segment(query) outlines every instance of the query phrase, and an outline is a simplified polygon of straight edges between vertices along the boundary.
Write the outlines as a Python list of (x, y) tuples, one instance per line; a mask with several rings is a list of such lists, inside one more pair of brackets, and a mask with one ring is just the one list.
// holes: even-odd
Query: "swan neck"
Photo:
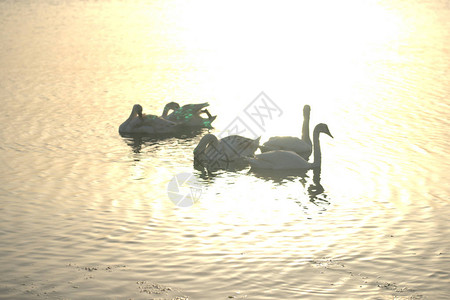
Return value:
[(313, 166), (316, 167), (320, 167), (321, 165), (321, 150), (320, 146), (319, 137), (320, 131), (316, 128), (315, 127), (313, 134), (313, 143), (314, 155)]
[(168, 116), (168, 113), (170, 109), (168, 106), (168, 104), (166, 104), (163, 110), (162, 117), (164, 118)]
[(202, 138), (197, 146), (194, 150), (194, 154), (197, 155), (198, 155), (205, 151), (208, 146), (213, 143), (218, 143), (218, 140), (216, 136), (212, 134), (207, 134), (209, 135), (206, 135)]
[(309, 128), (310, 118), (309, 114), (305, 115), (304, 117), (302, 129), (302, 140), (309, 144), (310, 145), (312, 144), (311, 141), (309, 133), (310, 129)]
[(133, 108), (129, 117), (126, 121), (127, 122), (129, 122), (138, 115), (134, 108)]

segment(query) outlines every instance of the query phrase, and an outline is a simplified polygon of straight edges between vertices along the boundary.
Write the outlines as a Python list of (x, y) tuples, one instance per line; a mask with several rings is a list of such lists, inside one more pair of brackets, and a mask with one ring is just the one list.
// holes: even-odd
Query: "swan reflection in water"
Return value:
[(140, 153), (144, 144), (148, 146), (150, 146), (157, 145), (158, 141), (155, 139), (143, 136), (122, 136), (124, 141), (127, 145), (131, 147), (132, 151), (136, 154)]
[[(208, 165), (198, 160), (194, 160), (194, 168), (201, 172), (196, 175), (204, 180), (207, 179), (209, 180), (228, 172), (240, 176), (253, 176), (283, 188), (282, 186), (289, 182), (301, 182), (301, 188), (297, 189), (294, 197), (286, 197), (292, 199), (309, 215), (315, 212), (319, 214), (327, 210), (330, 203), (328, 196), (321, 183), (321, 168), (319, 167), (308, 170), (273, 170), (248, 168), (248, 164), (245, 160), (239, 161), (234, 161), (230, 162), (225, 160), (217, 160), (212, 164)], [(311, 179), (311, 171), (313, 173)]]
[(200, 176), (202, 179), (210, 178), (214, 177), (225, 172), (236, 172), (241, 171), (248, 167), (248, 162), (243, 159), (236, 160), (232, 161), (229, 161), (225, 159), (218, 159), (211, 162), (206, 162), (199, 159), (194, 158), (193, 166), (195, 170), (202, 172)]
[[(312, 168), (313, 175), (311, 179), (309, 174), (311, 170), (273, 170), (251, 169), (249, 171), (253, 176), (276, 184), (281, 186), (288, 181), (294, 182), (297, 181), (301, 183), (303, 192), (295, 202), (306, 211), (312, 211), (312, 204), (317, 212), (318, 209), (321, 212), (325, 211), (330, 204), (328, 196), (320, 182), (321, 178), (321, 167)], [(304, 201), (304, 195), (306, 195), (307, 201)]]
[[(249, 168), (248, 162), (244, 159), (231, 161), (223, 160), (217, 160), (212, 163), (206, 163), (194, 158), (193, 165), (194, 169), (200, 172), (196, 176), (205, 179), (210, 179), (227, 172), (235, 173), (236, 176), (243, 176), (250, 175), (280, 186), (288, 182), (301, 182), (301, 189), (297, 189), (298, 193), (295, 197), (295, 202), (303, 209), (309, 213), (314, 210), (319, 212), (325, 211), (330, 204), (328, 197), (323, 187), (320, 182), (321, 168), (317, 167), (309, 170), (270, 170)], [(173, 138), (180, 139), (187, 145), (191, 147), (194, 139), (197, 135), (208, 130), (204, 129), (182, 132), (176, 138), (172, 135), (168, 136), (158, 135), (160, 136), (128, 135), (122, 135), (124, 142), (131, 147), (135, 161), (140, 161), (145, 153), (153, 152), (165, 144), (160, 142)], [(311, 180), (310, 173), (312, 169), (313, 175)]]
[(206, 129), (184, 129), (174, 134), (156, 134), (152, 135), (138, 134), (120, 134), (126, 144), (131, 147), (133, 152), (137, 154), (141, 152), (143, 146), (147, 147), (152, 146), (156, 147), (164, 145), (159, 142), (168, 140), (172, 138), (188, 141), (193, 138), (208, 130)]

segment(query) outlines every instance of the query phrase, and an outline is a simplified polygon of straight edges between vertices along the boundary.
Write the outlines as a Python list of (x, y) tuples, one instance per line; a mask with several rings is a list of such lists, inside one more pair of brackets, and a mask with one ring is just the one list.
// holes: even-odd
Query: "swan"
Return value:
[(305, 159), (308, 159), (312, 152), (312, 143), (309, 134), (309, 129), (310, 113), (311, 109), (309, 105), (305, 105), (303, 109), (303, 115), (304, 117), (302, 129), (302, 138), (287, 136), (280, 136), (272, 137), (265, 143), (260, 147), (262, 153), (275, 150), (285, 150), (292, 151), (296, 153)]
[(321, 153), (319, 139), (319, 134), (324, 133), (333, 138), (326, 124), (320, 123), (315, 128), (313, 133), (314, 157), (314, 161), (311, 163), (307, 161), (302, 157), (296, 153), (292, 151), (280, 150), (276, 150), (263, 153), (257, 155), (253, 158), (245, 158), (250, 163), (251, 167), (258, 169), (286, 170), (301, 169), (307, 169), (316, 168), (321, 166)]
[[(217, 116), (212, 116), (207, 109), (203, 109), (209, 105), (209, 103), (192, 104), (188, 104), (181, 107), (178, 103), (174, 102), (169, 102), (164, 108), (162, 116), (165, 119), (191, 127), (201, 127), (212, 128), (211, 123), (215, 120)], [(203, 113), (207, 114), (207, 119), (200, 116)], [(172, 109), (174, 111), (169, 114)]]
[(233, 135), (225, 137), (219, 140), (214, 134), (205, 134), (202, 138), (194, 150), (194, 158), (200, 161), (206, 162), (225, 161), (232, 161), (244, 157), (253, 156), (259, 145), (260, 136), (255, 140), (237, 135)]
[(132, 109), (132, 111), (128, 119), (119, 126), (119, 133), (124, 134), (156, 134), (171, 133), (175, 132), (179, 129), (177, 124), (175, 123), (157, 116), (151, 115), (143, 115), (143, 109), (141, 105), (135, 104)]

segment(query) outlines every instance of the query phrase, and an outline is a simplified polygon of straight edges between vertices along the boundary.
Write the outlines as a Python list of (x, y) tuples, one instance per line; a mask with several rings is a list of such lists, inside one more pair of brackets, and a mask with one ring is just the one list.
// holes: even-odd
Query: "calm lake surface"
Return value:
[[(450, 2), (442, 0), (419, 1), (378, 1), (228, 2), (212, 4), (206, 1), (119, 1), (0, 0), (0, 126), (0, 299), (337, 299), (448, 299), (450, 292), (450, 138)], [(161, 114), (163, 106), (171, 100), (183, 104), (209, 101), (211, 113), (218, 116), (210, 132), (220, 136), (238, 118), (264, 141), (274, 135), (301, 135), (303, 105), (311, 105), (311, 132), (316, 123), (327, 123), (335, 139), (322, 135), (322, 173), (291, 174), (257, 173), (247, 168), (205, 176), (193, 168), (193, 150), (206, 130), (164, 139), (120, 137), (118, 127), (128, 116), (134, 103), (140, 103), (147, 113)], [(179, 208), (168, 198), (167, 187), (174, 175), (190, 172), (198, 182), (199, 198), (191, 207)], [(282, 110), (259, 128), (244, 111), (262, 91)]]

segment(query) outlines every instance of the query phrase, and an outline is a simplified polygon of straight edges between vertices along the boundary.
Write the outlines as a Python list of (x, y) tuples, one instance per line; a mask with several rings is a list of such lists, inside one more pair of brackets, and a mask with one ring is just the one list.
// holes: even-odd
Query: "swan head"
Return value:
[(166, 104), (166, 109), (169, 110), (176, 110), (180, 108), (180, 105), (178, 103), (174, 102), (170, 102)]
[(324, 133), (328, 135), (333, 138), (334, 138), (330, 132), (328, 126), (326, 124), (322, 123), (321, 123), (317, 125), (316, 126), (314, 130), (316, 132), (320, 133)]
[(177, 110), (181, 107), (180, 106), (178, 103), (174, 102), (170, 102), (165, 105), (162, 116), (166, 118), (170, 110), (176, 111)]
[(303, 109), (303, 116), (305, 117), (309, 117), (310, 115), (310, 113), (311, 109), (309, 105), (305, 105)]
[(143, 120), (141, 119), (143, 119), (142, 114), (142, 106), (140, 104), (136, 104), (134, 105), (133, 106), (133, 112), (138, 115), (139, 119)]
[(133, 106), (132, 113), (134, 115), (136, 115), (137, 114), (141, 120), (143, 118), (142, 113), (143, 113), (143, 109), (141, 105), (140, 104), (136, 104)]

